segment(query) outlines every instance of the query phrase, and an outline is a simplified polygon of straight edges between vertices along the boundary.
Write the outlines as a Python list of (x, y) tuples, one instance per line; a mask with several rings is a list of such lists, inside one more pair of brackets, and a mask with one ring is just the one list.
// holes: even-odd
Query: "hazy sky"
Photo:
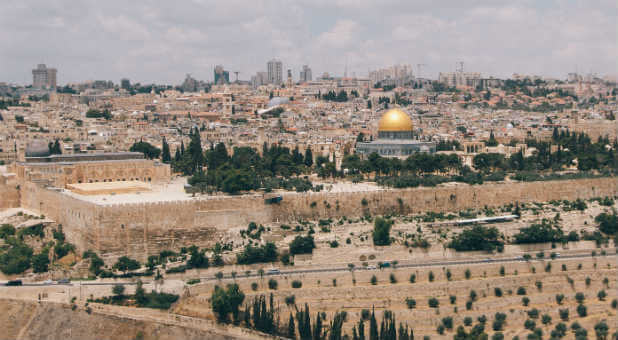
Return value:
[(434, 77), (441, 71), (454, 71), (457, 61), (463, 61), (465, 70), (481, 72), (485, 76), (507, 77), (513, 73), (536, 74), (562, 78), (576, 69), (581, 73), (616, 74), (618, 58), (617, 7), (615, 0), (531, 0), (527, 1), (471, 0), (246, 0), (194, 1), (66, 0), (1, 0), (0, 5), (0, 80), (25, 84), (32, 82), (31, 69), (40, 62), (58, 68), (58, 83), (100, 79), (118, 82), (121, 77), (128, 77), (133, 81), (179, 84), (188, 72), (198, 79), (212, 80), (213, 66), (222, 63), (234, 79), (233, 71), (240, 71), (240, 79), (247, 79), (257, 71), (266, 70), (266, 61), (275, 56), (283, 61), (285, 69), (292, 68), (295, 80), (301, 66), (309, 63), (315, 77), (324, 72), (342, 76), (347, 62), (349, 75), (365, 76), (368, 70), (400, 63), (413, 65), (424, 64), (422, 75)]

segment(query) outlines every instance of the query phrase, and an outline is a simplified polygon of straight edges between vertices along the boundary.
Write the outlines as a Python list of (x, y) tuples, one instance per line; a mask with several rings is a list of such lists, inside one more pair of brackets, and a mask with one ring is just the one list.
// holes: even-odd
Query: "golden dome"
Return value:
[(387, 132), (409, 131), (413, 131), (413, 124), (411, 119), (408, 114), (398, 108), (394, 108), (387, 111), (381, 118), (378, 125), (378, 131)]

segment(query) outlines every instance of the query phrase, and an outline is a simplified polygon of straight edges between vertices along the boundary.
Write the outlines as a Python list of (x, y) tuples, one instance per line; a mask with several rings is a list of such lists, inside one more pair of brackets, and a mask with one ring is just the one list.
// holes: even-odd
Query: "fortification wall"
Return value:
[(8, 177), (0, 175), (0, 210), (11, 208), (15, 208), (20, 206), (20, 202), (19, 183), (15, 177)]
[(500, 183), (477, 185), (468, 185), (462, 184), (442, 186), (433, 188), (419, 188), (351, 193), (321, 193), (301, 194), (293, 193), (285, 194), (282, 203), (273, 206), (272, 220), (289, 221), (311, 218), (338, 218), (344, 216), (353, 217), (365, 214), (414, 213), (430, 211), (439, 212), (458, 211), (470, 208), (477, 209), (485, 206), (494, 207), (516, 202), (539, 202), (563, 199), (569, 200), (616, 195), (618, 191), (618, 180), (614, 178), (589, 179), (534, 182)]
[(96, 211), (97, 206), (92, 203), (76, 199), (53, 189), (48, 189), (30, 182), (26, 182), (21, 189), (21, 206), (26, 209), (40, 213), (54, 220), (58, 223), (63, 225), (63, 230), (68, 240), (75, 245), (79, 250), (98, 249), (94, 246), (96, 233), (100, 225), (97, 218)]
[(266, 205), (261, 195), (199, 199), (186, 201), (115, 205), (103, 206), (78, 200), (60, 192), (42, 188), (32, 184), (26, 185), (22, 194), (23, 207), (40, 212), (62, 224), (69, 240), (77, 246), (79, 250), (94, 249), (109, 257), (128, 255), (142, 260), (165, 249), (177, 250), (184, 246), (196, 245), (200, 247), (213, 246), (230, 227), (244, 227), (251, 221), (265, 224), (275, 222), (289, 223), (304, 219), (356, 217), (366, 214), (378, 215), (392, 213), (416, 213), (430, 211), (439, 212), (458, 211), (470, 208), (495, 207), (514, 202), (525, 202), (614, 196), (618, 194), (618, 182), (615, 178), (520, 183), (510, 183), (475, 185), (453, 185), (430, 188), (421, 188), (348, 193), (294, 193), (284, 194), (283, 201), (278, 204)]

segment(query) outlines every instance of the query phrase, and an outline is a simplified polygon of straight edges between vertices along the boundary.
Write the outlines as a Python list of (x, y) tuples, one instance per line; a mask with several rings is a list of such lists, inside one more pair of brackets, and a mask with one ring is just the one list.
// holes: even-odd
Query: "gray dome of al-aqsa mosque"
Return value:
[(50, 151), (47, 142), (43, 140), (37, 140), (30, 142), (27, 146), (25, 152), (25, 156), (28, 157), (46, 157), (50, 155)]

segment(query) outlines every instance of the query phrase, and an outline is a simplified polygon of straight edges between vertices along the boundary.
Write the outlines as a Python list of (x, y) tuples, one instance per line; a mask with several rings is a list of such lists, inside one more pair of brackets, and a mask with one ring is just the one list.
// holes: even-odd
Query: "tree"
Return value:
[(50, 263), (49, 258), (48, 250), (46, 248), (45, 250), (38, 254), (33, 256), (32, 260), (32, 264), (33, 270), (36, 273), (40, 273), (47, 272), (49, 263)]
[(605, 320), (602, 320), (595, 325), (594, 328), (596, 334), (597, 340), (606, 340), (609, 333), (609, 328)]
[(486, 227), (478, 225), (468, 229), (466, 229), (459, 234), (455, 236), (447, 246), (458, 251), (468, 251), (477, 250), (492, 251), (497, 248), (500, 249), (504, 244), (504, 242), (500, 240), (501, 235), (496, 227)]
[(305, 236), (299, 236), (296, 236), (289, 246), (291, 255), (302, 254), (307, 254), (312, 253), (313, 249), (316, 248), (313, 236), (309, 235)]
[(498, 144), (497, 140), (496, 140), (494, 135), (493, 130), (490, 133), (490, 137), (486, 144), (487, 146), (492, 147), (497, 146)]
[(144, 305), (147, 301), (145, 290), (144, 291), (142, 280), (138, 279), (136, 288), (135, 293), (135, 299), (138, 305)]
[(382, 246), (385, 245), (389, 245), (391, 241), (390, 238), (390, 230), (393, 223), (391, 220), (385, 219), (381, 217), (376, 217), (374, 224), (373, 237), (373, 241), (374, 245)]
[(137, 261), (126, 256), (121, 256), (114, 265), (113, 268), (117, 270), (119, 270), (125, 272), (125, 273), (131, 270), (136, 270), (140, 268), (140, 263)]
[(243, 303), (245, 296), (237, 284), (228, 284), (226, 289), (216, 286), (211, 296), (211, 304), (213, 311), (216, 315), (218, 321), (224, 323), (229, 321), (229, 314), (231, 313), (234, 320), (238, 320), (239, 308)]
[(51, 141), (48, 145), (49, 153), (53, 155), (54, 154), (62, 154), (62, 151), (58, 139), (56, 139), (54, 143), (51, 143)]
[(31, 263), (31, 259), (33, 252), (32, 248), (18, 239), (10, 237), (6, 241), (9, 247), (7, 251), (0, 253), (0, 270), (7, 275), (19, 274), (30, 268)]
[(207, 256), (205, 254), (205, 250), (199, 251), (198, 247), (194, 246), (193, 246), (189, 248), (190, 259), (187, 261), (187, 265), (192, 268), (208, 268), (209, 266), (209, 260)]
[(295, 327), (294, 318), (292, 314), (290, 312), (288, 324), (288, 328), (286, 336), (291, 339), (295, 339), (296, 338), (295, 331)]
[(123, 295), (125, 291), (125, 289), (124, 285), (121, 284), (117, 284), (112, 287), (112, 293), (117, 296), (119, 297)]
[(162, 162), (167, 164), (171, 163), (171, 156), (169, 146), (167, 142), (165, 137), (164, 136), (162, 143)]
[(305, 149), (304, 163), (307, 167), (311, 167), (313, 164), (313, 158), (312, 151), (310, 147), (307, 147), (306, 151)]
[[(204, 158), (199, 130), (197, 128), (193, 128), (190, 137), (190, 143), (187, 149), (187, 153), (190, 159), (190, 163), (192, 168), (191, 174), (201, 169), (204, 164)], [(226, 156), (227, 158), (227, 152), (225, 152)], [(224, 144), (223, 146), (224, 150), (225, 148)], [(219, 146), (220, 142), (217, 146)]]
[(129, 151), (134, 152), (139, 152), (143, 153), (145, 157), (149, 159), (153, 159), (158, 158), (161, 152), (161, 150), (159, 149), (147, 142), (140, 141), (140, 142), (135, 143), (130, 147)]

